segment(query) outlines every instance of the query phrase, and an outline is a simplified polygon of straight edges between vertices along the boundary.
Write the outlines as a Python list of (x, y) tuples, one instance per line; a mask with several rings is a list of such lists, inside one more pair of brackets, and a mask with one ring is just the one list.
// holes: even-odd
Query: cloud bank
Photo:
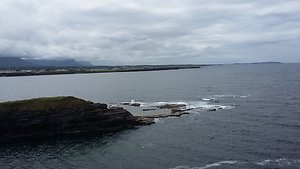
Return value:
[(50, 1), (42, 0), (2, 0), (0, 4), (0, 55), (7, 56), (15, 56), (35, 58), (72, 58), (91, 61), (95, 64), (153, 64), (186, 63), (222, 63), (267, 61), (300, 62), (300, 0), (255, 0), (251, 1), (237, 0), (188, 0), (184, 1), (180, 0), (125, 0), (88, 0), (54, 0)]

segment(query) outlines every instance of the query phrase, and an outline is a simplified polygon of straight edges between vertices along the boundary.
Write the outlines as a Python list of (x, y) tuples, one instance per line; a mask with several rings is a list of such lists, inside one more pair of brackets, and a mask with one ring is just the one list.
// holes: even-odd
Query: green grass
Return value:
[(65, 110), (71, 108), (83, 106), (92, 103), (87, 101), (70, 96), (63, 96), (59, 97), (53, 97), (37, 98), (28, 100), (24, 100), (8, 102), (0, 103), (0, 113), (15, 112), (20, 112), (31, 111), (29, 112), (36, 111), (48, 111), (46, 112), (53, 110)]

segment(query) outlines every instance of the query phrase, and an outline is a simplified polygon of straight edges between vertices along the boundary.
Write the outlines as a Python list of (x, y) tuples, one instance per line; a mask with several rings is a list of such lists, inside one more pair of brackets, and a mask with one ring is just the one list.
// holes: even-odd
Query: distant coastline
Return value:
[(79, 65), (71, 66), (72, 64), (65, 66), (30, 66), (22, 67), (18, 66), (14, 67), (0, 67), (0, 77), (28, 76), (51, 75), (77, 74), (103, 73), (126, 72), (152, 71), (172, 70), (185, 69), (195, 69), (200, 68), (205, 66), (209, 66), (232, 65), (245, 65), (251, 64), (249, 65), (258, 64), (282, 64), (282, 62), (253, 62), (251, 63), (243, 63), (221, 64), (177, 64), (171, 65), (173, 64), (167, 65), (130, 65), (108, 66), (85, 66)]
[(50, 75), (76, 74), (100, 73), (126, 72), (150, 71), (172, 70), (185, 69), (196, 69), (205, 66), (211, 66), (209, 65), (134, 65), (130, 65), (128, 66), (104, 66), (82, 67), (50, 67), (28, 68), (9, 68), (0, 70), (0, 77), (26, 76)]
[(252, 62), (248, 63), (233, 63), (234, 65), (247, 64), (282, 64), (282, 62)]

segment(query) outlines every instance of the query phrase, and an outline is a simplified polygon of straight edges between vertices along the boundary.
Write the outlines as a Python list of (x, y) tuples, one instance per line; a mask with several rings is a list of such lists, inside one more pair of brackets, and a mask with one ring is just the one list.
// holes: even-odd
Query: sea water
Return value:
[(70, 95), (96, 102), (106, 103), (110, 105), (117, 105), (123, 102), (140, 102), (142, 107), (153, 106), (167, 103), (178, 104), (186, 104), (189, 108), (189, 114), (174, 118), (155, 119), (156, 124), (145, 126), (111, 135), (71, 140), (50, 140), (46, 142), (32, 143), (20, 143), (16, 145), (2, 144), (0, 148), (0, 168), (83, 168), (90, 169), (94, 168), (163, 169), (183, 169), (234, 168), (257, 169), (272, 168), (294, 169), (300, 168), (300, 64), (247, 64), (243, 65), (228, 65), (203, 67), (199, 69), (143, 72), (62, 75), (15, 77), (0, 77), (0, 102), (38, 97), (59, 96), (66, 96)]

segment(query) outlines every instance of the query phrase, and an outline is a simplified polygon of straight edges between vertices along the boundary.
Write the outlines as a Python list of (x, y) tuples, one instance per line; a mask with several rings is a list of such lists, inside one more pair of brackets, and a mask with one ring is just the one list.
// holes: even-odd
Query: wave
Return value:
[(203, 167), (197, 168), (200, 169), (205, 169), (213, 167), (220, 166), (223, 164), (234, 164), (238, 162), (236, 161), (222, 161), (220, 162), (209, 164)]
[(218, 103), (221, 101), (218, 99), (224, 99), (229, 98), (227, 99), (234, 98), (246, 98), (251, 96), (249, 95), (211, 95), (213, 96), (201, 97), (202, 100), (208, 102)]
[(283, 166), (298, 165), (296, 166), (300, 167), (300, 160), (298, 159), (291, 159), (281, 158), (279, 159), (272, 160), (270, 159), (264, 160), (259, 162), (255, 162), (256, 165), (263, 166)]
[(224, 105), (210, 104), (207, 102), (188, 102), (186, 107), (188, 108), (186, 109), (196, 109), (200, 110), (198, 109), (207, 110), (216, 110), (227, 109), (231, 109), (235, 108), (234, 106)]
[(163, 123), (163, 121), (164, 123), (163, 118), (154, 118), (154, 122), (157, 123)]
[(251, 96), (249, 95), (213, 95), (214, 97), (221, 98), (246, 98)]
[(202, 167), (196, 167), (182, 166), (178, 166), (174, 168), (171, 169), (207, 169), (212, 167), (216, 167), (220, 166), (224, 164), (231, 165), (239, 162), (237, 161), (219, 161), (221, 162), (211, 163), (213, 164), (208, 164)]
[(213, 111), (224, 109), (232, 109), (236, 107), (234, 106), (224, 105), (212, 104), (208, 103), (210, 102), (198, 101), (183, 102), (179, 101), (181, 102), (137, 102), (139, 103), (141, 107), (157, 107), (167, 105), (178, 105), (178, 108), (179, 106), (181, 110), (215, 110)]
[(168, 105), (166, 104), (171, 105), (185, 105), (188, 103), (186, 102), (147, 102), (149, 103), (146, 102), (144, 103), (142, 103), (141, 106), (146, 106), (144, 107), (151, 106), (155, 107), (159, 106)]
[(200, 98), (204, 101), (211, 101), (215, 100), (215, 98)]
[(172, 169), (199, 169), (218, 168), (223, 168), (222, 164), (223, 165), (234, 165), (238, 164), (237, 168), (238, 167), (247, 168), (253, 168), (254, 166), (258, 167), (259, 166), (270, 167), (274, 168), (283, 167), (300, 167), (300, 159), (293, 159), (281, 158), (279, 159), (269, 159), (258, 162), (248, 162), (229, 160), (231, 161), (222, 161), (205, 165), (206, 166), (198, 167), (180, 166), (178, 166), (174, 168), (169, 168)]
[(121, 102), (121, 105), (131, 105), (129, 106), (136, 105), (140, 106), (144, 103), (143, 102), (139, 102), (134, 100), (129, 101), (131, 102)]

